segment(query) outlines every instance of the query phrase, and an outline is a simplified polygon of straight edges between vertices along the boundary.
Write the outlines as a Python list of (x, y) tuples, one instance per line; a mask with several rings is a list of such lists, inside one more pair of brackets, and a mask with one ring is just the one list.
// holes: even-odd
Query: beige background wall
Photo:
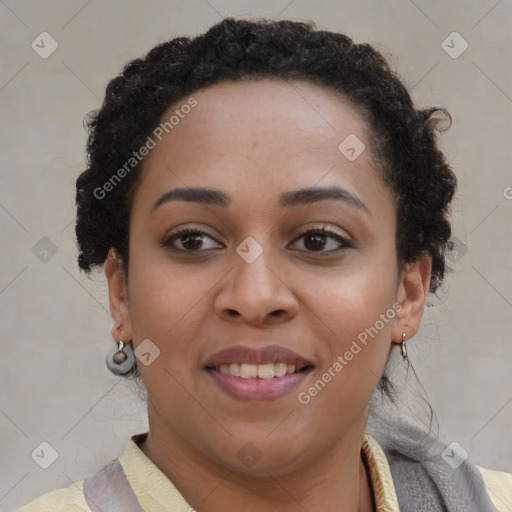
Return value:
[[(84, 166), (85, 133), (82, 123), (84, 114), (99, 106), (107, 82), (120, 71), (125, 62), (146, 52), (156, 44), (180, 34), (197, 34), (225, 16), (264, 16), (316, 21), (319, 26), (345, 32), (359, 42), (369, 42), (393, 56), (391, 61), (410, 88), (418, 106), (443, 105), (453, 114), (454, 124), (440, 142), (460, 179), (453, 224), (459, 250), (452, 264), (455, 269), (440, 299), (426, 313), (420, 335), (409, 345), (413, 362), (439, 419), (442, 437), (459, 442), (479, 465), (512, 472), (512, 173), (511, 169), (512, 127), (512, 4), (509, 0), (453, 1), (392, 0), (352, 1), (317, 0), (231, 1), (226, 0), (68, 1), (3, 0), (0, 4), (0, 113), (1, 123), (0, 146), (0, 307), (2, 316), (0, 334), (0, 510), (11, 510), (48, 490), (69, 485), (120, 454), (130, 435), (146, 429), (145, 409), (133, 388), (107, 373), (103, 358), (112, 345), (105, 284), (101, 274), (92, 280), (82, 277), (77, 270), (73, 228), (74, 208), (74, 181)], [(40, 467), (30, 455), (43, 442), (49, 443), (59, 456), (47, 470)], [(455, 30), (470, 46), (455, 59), (442, 48), (442, 42)], [(35, 40), (40, 54), (52, 48), (47, 35), (42, 49), (40, 34), (47, 31), (59, 44), (55, 52), (44, 60), (30, 45)], [(447, 42), (453, 55), (463, 50), (463, 40), (451, 35)]]

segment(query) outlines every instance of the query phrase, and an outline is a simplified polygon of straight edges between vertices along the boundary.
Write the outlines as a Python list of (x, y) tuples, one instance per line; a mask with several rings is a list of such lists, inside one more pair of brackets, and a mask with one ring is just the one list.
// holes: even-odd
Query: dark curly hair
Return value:
[[(371, 152), (380, 169), (381, 176), (395, 197), (397, 221), (396, 249), (399, 268), (427, 253), (432, 257), (431, 292), (435, 292), (445, 275), (445, 252), (450, 249), (451, 228), (448, 218), (450, 204), (456, 189), (456, 178), (436, 144), (436, 128), (452, 123), (449, 113), (442, 108), (415, 109), (409, 93), (381, 54), (368, 44), (356, 44), (344, 34), (315, 29), (312, 23), (262, 20), (252, 21), (227, 18), (196, 38), (180, 37), (154, 47), (144, 58), (131, 61), (125, 66), (122, 74), (109, 82), (101, 109), (88, 114), (89, 135), (87, 144), (88, 168), (78, 177), (76, 194), (77, 210), (76, 229), (79, 267), (87, 273), (105, 262), (110, 248), (115, 248), (128, 272), (129, 226), (132, 202), (144, 162), (140, 152), (171, 107), (201, 89), (220, 82), (263, 78), (304, 81), (331, 89), (353, 104), (366, 123)], [(396, 390), (385, 370), (377, 388), (394, 402)], [(136, 364), (128, 376), (136, 379), (144, 396), (145, 390)], [(132, 168), (126, 169), (127, 161)]]
[(88, 168), (78, 177), (76, 193), (77, 211), (76, 229), (79, 267), (87, 273), (104, 263), (110, 248), (115, 248), (127, 268), (131, 204), (143, 164), (143, 159), (104, 197), (98, 197), (98, 191), (144, 144), (169, 108), (195, 91), (223, 81), (265, 78), (306, 81), (338, 92), (356, 107), (368, 126), (371, 149), (384, 181), (393, 193), (396, 203), (397, 226), (396, 247), (399, 265), (414, 261), (425, 252), (432, 256), (431, 293), (436, 291), (445, 274), (445, 253), (449, 246), (451, 230), (448, 218), (450, 204), (456, 188), (456, 178), (436, 144), (436, 116), (440, 113), (452, 122), (449, 114), (441, 108), (416, 109), (407, 90), (381, 54), (368, 44), (355, 44), (347, 35), (316, 29), (312, 23), (262, 20), (252, 21), (227, 18), (197, 37), (179, 37), (155, 47), (144, 58), (131, 61), (124, 68), (123, 72), (108, 84), (101, 109), (90, 114), (87, 122), (89, 131), (87, 146)]

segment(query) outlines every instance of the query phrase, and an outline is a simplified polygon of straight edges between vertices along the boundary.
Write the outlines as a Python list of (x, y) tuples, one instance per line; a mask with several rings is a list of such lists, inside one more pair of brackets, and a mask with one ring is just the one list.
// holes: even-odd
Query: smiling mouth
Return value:
[(203, 364), (203, 368), (215, 385), (215, 389), (220, 389), (229, 396), (239, 401), (258, 403), (273, 401), (282, 398), (291, 393), (304, 383), (315, 367), (312, 361), (281, 345), (273, 344), (255, 349), (246, 345), (235, 345), (221, 350), (207, 359)]
[(224, 364), (217, 366), (206, 367), (205, 369), (236, 377), (243, 379), (260, 379), (264, 380), (273, 379), (304, 372), (313, 368), (313, 366), (309, 364), (298, 366), (284, 362), (278, 362), (276, 363), (257, 364), (245, 363), (238, 363)]

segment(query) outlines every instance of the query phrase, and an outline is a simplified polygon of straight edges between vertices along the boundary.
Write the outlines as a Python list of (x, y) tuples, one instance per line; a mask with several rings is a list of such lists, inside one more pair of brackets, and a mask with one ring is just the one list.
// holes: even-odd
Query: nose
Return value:
[(223, 285), (215, 300), (215, 308), (218, 315), (222, 318), (231, 322), (242, 323), (258, 326), (280, 324), (291, 320), (297, 315), (299, 307), (298, 300), (292, 291), (290, 283), (287, 282), (282, 268), (271, 262), (267, 256), (268, 251), (264, 250), (262, 254), (255, 260), (249, 263), (237, 254), (233, 255), (233, 268), (222, 281)]

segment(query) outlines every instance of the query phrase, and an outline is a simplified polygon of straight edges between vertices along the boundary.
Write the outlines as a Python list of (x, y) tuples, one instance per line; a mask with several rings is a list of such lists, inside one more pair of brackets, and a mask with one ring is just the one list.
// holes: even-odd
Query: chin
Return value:
[[(305, 455), (308, 447), (302, 446), (304, 439), (298, 447), (297, 435), (277, 436), (272, 439), (260, 433), (257, 437), (244, 436), (230, 438), (221, 453), (217, 444), (211, 448), (215, 451), (214, 457), (220, 465), (224, 466), (231, 471), (249, 476), (267, 478), (271, 476), (279, 476), (291, 473), (299, 469), (307, 463)], [(312, 439), (311, 448), (316, 444)]]

